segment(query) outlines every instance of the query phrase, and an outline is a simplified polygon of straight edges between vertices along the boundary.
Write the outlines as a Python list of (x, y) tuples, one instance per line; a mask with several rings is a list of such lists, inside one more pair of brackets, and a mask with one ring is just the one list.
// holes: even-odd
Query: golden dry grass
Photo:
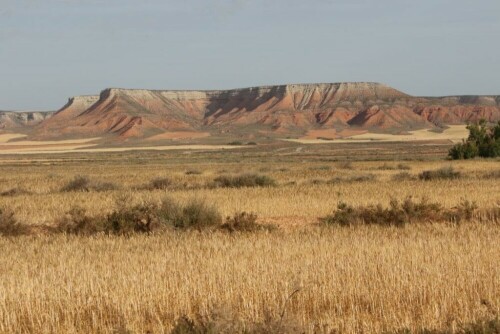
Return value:
[[(221, 315), (217, 321), (261, 322), (269, 315), (276, 320), (285, 309), (286, 320), (299, 323), (309, 333), (328, 333), (335, 329), (341, 333), (378, 333), (405, 328), (416, 330), (424, 328), (456, 330), (461, 324), (498, 316), (500, 309), (500, 226), (493, 222), (466, 222), (458, 226), (444, 223), (410, 225), (404, 228), (368, 226), (352, 228), (324, 228), (316, 225), (318, 218), (331, 212), (339, 200), (355, 205), (388, 204), (391, 198), (425, 197), (450, 209), (464, 199), (476, 202), (482, 210), (500, 205), (500, 179), (487, 176), (498, 170), (498, 160), (460, 161), (357, 161), (348, 165), (338, 162), (306, 160), (299, 154), (282, 157), (230, 152), (219, 155), (150, 152), (143, 155), (90, 156), (15, 158), (0, 161), (0, 192), (19, 187), (32, 193), (15, 196), (0, 196), (0, 207), (12, 209), (20, 222), (35, 225), (52, 224), (74, 205), (86, 208), (91, 215), (112, 212), (116, 199), (126, 196), (130, 204), (161, 200), (166, 194), (181, 202), (200, 197), (215, 204), (224, 216), (242, 210), (258, 213), (259, 222), (280, 225), (277, 231), (240, 234), (197, 232), (168, 232), (154, 235), (77, 237), (58, 235), (42, 235), (11, 238), (0, 237), (0, 333), (110, 333), (121, 328), (137, 333), (168, 333), (179, 316), (207, 316), (218, 310)], [(269, 188), (213, 189), (201, 187), (220, 175), (255, 171), (275, 178), (279, 186)], [(393, 181), (400, 163), (410, 167), (409, 174), (451, 165), (464, 176), (457, 180), (421, 181), (417, 180)], [(76, 175), (86, 175), (92, 180), (116, 183), (121, 189), (104, 192), (61, 193), (60, 189)], [(157, 177), (169, 177), (180, 187), (170, 190), (148, 190), (140, 187)], [(368, 174), (376, 175), (375, 181), (329, 183), (323, 182), (336, 177), (346, 178)], [(284, 307), (287, 298), (295, 289), (299, 290)], [(196, 170), (202, 173), (186, 175), (187, 170)]]
[(0, 238), (0, 247), (5, 250), (0, 258), (0, 328), (0, 332), (61, 333), (106, 333), (123, 326), (137, 333), (166, 333), (179, 315), (210, 314), (213, 310), (222, 309), (248, 322), (262, 321), (266, 315), (278, 318), (288, 295), (296, 289), (300, 289), (286, 308), (287, 315), (305, 326), (308, 332), (338, 330), (342, 333), (373, 333), (402, 328), (448, 328), (498, 314), (500, 299), (499, 274), (500, 248), (498, 227), (471, 225), (457, 227), (439, 225), (393, 229), (371, 227), (351, 229), (314, 229), (287, 233), (279, 232), (244, 235), (185, 233), (125, 238), (111, 237), (85, 238), (55, 237), (21, 238), (14, 241)]

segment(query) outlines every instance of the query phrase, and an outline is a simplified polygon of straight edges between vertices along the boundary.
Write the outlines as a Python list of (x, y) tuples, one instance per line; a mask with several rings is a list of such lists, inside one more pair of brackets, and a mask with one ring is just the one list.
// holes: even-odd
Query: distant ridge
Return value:
[(34, 125), (32, 133), (34, 138), (42, 138), (102, 136), (109, 138), (123, 139), (132, 138), (141, 139), (169, 132), (210, 132), (212, 136), (232, 134), (239, 136), (254, 136), (258, 135), (275, 136), (301, 135), (311, 130), (322, 129), (332, 129), (339, 130), (352, 128), (383, 132), (399, 132), (422, 128), (431, 128), (448, 124), (458, 124), (476, 121), (483, 118), (491, 122), (500, 120), (500, 97), (493, 96), (414, 97), (383, 84), (371, 82), (349, 82), (345, 83), (292, 84), (223, 90), (156, 90), (109, 88), (94, 96), (78, 96), (69, 99), (68, 103), (52, 116)]

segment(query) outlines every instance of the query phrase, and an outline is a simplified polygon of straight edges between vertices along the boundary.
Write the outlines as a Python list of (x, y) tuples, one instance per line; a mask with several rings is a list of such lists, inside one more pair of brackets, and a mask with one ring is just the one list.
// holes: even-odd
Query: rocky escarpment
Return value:
[(49, 119), (53, 114), (53, 112), (37, 112), (27, 111), (23, 112), (5, 111), (0, 111), (0, 130), (9, 130), (20, 129), (33, 126), (38, 124), (45, 120)]
[(500, 120), (500, 98), (495, 96), (469, 96), (436, 98), (413, 97), (383, 84), (363, 83), (338, 83), (267, 86), (228, 90), (190, 91), (133, 90), (112, 88), (102, 91), (100, 96), (74, 97), (51, 118), (36, 126), (36, 134), (40, 137), (65, 135), (80, 136), (99, 136), (108, 135), (123, 138), (135, 137), (140, 138), (171, 131), (208, 131), (214, 134), (231, 132), (236, 134), (260, 131), (278, 135), (289, 133), (303, 133), (313, 129), (332, 128), (339, 129), (352, 127), (382, 131), (397, 131), (469, 122), (484, 118), (490, 121)]

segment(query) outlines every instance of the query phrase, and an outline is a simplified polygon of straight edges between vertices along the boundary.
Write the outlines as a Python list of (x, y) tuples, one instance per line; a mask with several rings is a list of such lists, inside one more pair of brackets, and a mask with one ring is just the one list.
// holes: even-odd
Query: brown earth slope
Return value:
[(33, 134), (37, 138), (65, 136), (81, 137), (92, 136), (108, 136), (112, 138), (144, 138), (167, 132), (185, 131), (190, 132), (209, 132), (214, 135), (226, 133), (264, 133), (277, 136), (305, 133), (310, 130), (325, 129), (341, 130), (351, 128), (383, 132), (398, 132), (422, 128), (430, 128), (447, 124), (459, 124), (478, 120), (484, 118), (491, 122), (500, 120), (500, 96), (472, 96), (433, 98), (423, 97), (413, 97), (385, 85), (376, 83), (333, 83), (329, 84), (305, 84), (257, 87), (222, 91), (162, 91), (148, 90), (106, 89), (98, 96), (74, 97), (52, 117), (35, 126)]

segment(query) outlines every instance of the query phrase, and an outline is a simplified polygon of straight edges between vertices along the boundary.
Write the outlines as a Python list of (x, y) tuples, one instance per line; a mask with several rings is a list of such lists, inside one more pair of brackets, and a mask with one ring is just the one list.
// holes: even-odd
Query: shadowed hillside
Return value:
[(500, 120), (500, 98), (492, 96), (469, 96), (436, 98), (411, 96), (380, 83), (333, 83), (329, 84), (304, 84), (256, 87), (219, 91), (166, 91), (154, 90), (106, 89), (98, 96), (72, 97), (67, 104), (50, 118), (34, 126), (33, 138), (41, 139), (65, 136), (77, 137), (100, 136), (111, 138), (146, 138), (160, 135), (168, 132), (209, 133), (213, 136), (224, 134), (264, 134), (268, 136), (302, 135), (311, 130), (332, 129), (339, 131), (346, 129), (359, 129), (380, 132), (399, 133), (410, 130), (471, 122), (484, 118), (489, 121)]

